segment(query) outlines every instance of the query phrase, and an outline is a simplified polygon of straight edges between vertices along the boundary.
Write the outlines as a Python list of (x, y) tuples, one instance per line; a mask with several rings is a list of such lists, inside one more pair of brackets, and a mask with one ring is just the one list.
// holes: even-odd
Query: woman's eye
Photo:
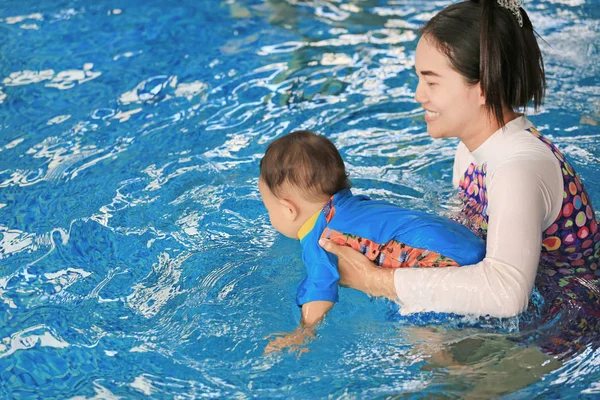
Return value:
[(429, 86), (434, 86), (438, 84), (434, 82), (433, 82), (427, 82), (428, 87)]

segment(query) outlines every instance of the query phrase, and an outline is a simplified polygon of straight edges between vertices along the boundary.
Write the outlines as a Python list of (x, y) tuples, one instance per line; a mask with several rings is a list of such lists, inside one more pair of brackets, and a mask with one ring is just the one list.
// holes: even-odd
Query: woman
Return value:
[(541, 103), (546, 86), (542, 58), (531, 23), (525, 11), (512, 1), (465, 1), (446, 7), (424, 26), (416, 51), (416, 70), (419, 80), (415, 98), (424, 107), (428, 133), (434, 138), (456, 137), (460, 139), (454, 162), (453, 183), (459, 190), (463, 205), (461, 217), (468, 226), (486, 240), (486, 257), (481, 263), (456, 269), (407, 269), (391, 271), (378, 269), (365, 258), (349, 249), (323, 240), (322, 247), (340, 258), (341, 283), (376, 296), (384, 296), (399, 302), (403, 314), (428, 311), (507, 317), (516, 316), (526, 309), (535, 283), (546, 300), (546, 315), (554, 316), (561, 310), (571, 313), (567, 329), (573, 332), (570, 339), (561, 342), (566, 345), (595, 327), (600, 308), (599, 281), (600, 235), (591, 202), (578, 176), (556, 147), (540, 134), (524, 116), (514, 112), (532, 102), (537, 108)]

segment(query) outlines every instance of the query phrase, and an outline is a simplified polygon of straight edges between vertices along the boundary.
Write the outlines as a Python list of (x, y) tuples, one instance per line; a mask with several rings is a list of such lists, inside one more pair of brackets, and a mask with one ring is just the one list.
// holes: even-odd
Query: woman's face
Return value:
[(415, 100), (421, 104), (426, 111), (425, 118), (428, 132), (432, 138), (451, 137), (462, 138), (466, 135), (470, 135), (476, 122), (485, 110), (485, 100), (481, 95), (480, 84), (468, 85), (462, 76), (452, 68), (449, 60), (437, 47), (431, 37), (423, 36), (417, 44), (415, 66), (419, 81), (415, 95)]

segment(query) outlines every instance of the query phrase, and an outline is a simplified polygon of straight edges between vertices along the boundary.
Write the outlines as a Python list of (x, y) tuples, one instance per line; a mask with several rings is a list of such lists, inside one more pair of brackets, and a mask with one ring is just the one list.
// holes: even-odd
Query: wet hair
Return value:
[(305, 130), (299, 130), (274, 140), (268, 147), (265, 154), (260, 163), (260, 177), (275, 196), (280, 197), (284, 183), (300, 189), (306, 199), (322, 199), (333, 195), (341, 190), (350, 188), (351, 184), (348, 178), (343, 161), (339, 152), (331, 141), (325, 137)]
[(500, 6), (496, 0), (471, 0), (448, 6), (432, 18), (421, 30), (422, 36), (433, 39), (440, 50), (448, 57), (453, 68), (464, 77), (467, 84), (473, 85), (479, 83), (485, 96), (487, 108), (501, 126), (504, 126), (503, 106), (513, 110), (524, 109), (532, 100), (535, 109), (539, 108), (543, 99), (546, 85), (542, 55), (536, 39), (531, 21), (523, 8), (519, 8), (523, 24), (521, 28), (516, 17), (510, 10)]

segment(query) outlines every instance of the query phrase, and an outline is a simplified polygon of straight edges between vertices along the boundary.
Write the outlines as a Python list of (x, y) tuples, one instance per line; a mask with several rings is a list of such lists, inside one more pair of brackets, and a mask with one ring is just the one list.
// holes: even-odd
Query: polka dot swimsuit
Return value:
[[(592, 205), (579, 177), (559, 150), (533, 127), (527, 130), (544, 143), (553, 153), (560, 164), (563, 175), (564, 187), (562, 209), (553, 224), (543, 232), (541, 257), (540, 264), (544, 273), (550, 276), (564, 277), (576, 275), (589, 280), (598, 279), (600, 275), (598, 267), (600, 256), (600, 234)], [(487, 165), (477, 166), (472, 162), (459, 183), (460, 191), (459, 195), (463, 203), (461, 218), (470, 228), (482, 238), (486, 239), (488, 218), (487, 211), (488, 204), (486, 185)]]
[(600, 272), (598, 268), (598, 262), (600, 258), (600, 235), (594, 211), (586, 190), (583, 186), (579, 177), (558, 149), (546, 138), (533, 128), (529, 128), (531, 132), (543, 142), (553, 153), (560, 163), (564, 182), (562, 210), (552, 225), (543, 234), (541, 264), (547, 268), (551, 268), (547, 273), (552, 276), (554, 270), (561, 275), (571, 275), (575, 274), (589, 280), (600, 277)]
[[(530, 328), (524, 323), (524, 329), (533, 329), (542, 349), (555, 354), (566, 354), (580, 350), (588, 343), (597, 342), (600, 330), (600, 234), (591, 201), (579, 177), (560, 151), (535, 128), (529, 128), (528, 131), (548, 147), (560, 164), (564, 185), (561, 210), (552, 225), (543, 232), (539, 267), (536, 282), (536, 287), (545, 302), (541, 321)], [(459, 220), (481, 237), (486, 240), (488, 219), (487, 209), (488, 205), (486, 183), (487, 163), (481, 166), (471, 163), (459, 183), (459, 196), (463, 203)], [(543, 335), (539, 323), (551, 327)]]

